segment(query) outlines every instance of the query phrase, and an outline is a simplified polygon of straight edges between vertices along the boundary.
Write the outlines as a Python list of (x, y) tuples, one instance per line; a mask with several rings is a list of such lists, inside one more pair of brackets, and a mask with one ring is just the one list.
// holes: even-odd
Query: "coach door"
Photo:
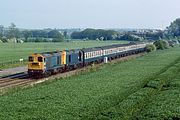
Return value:
[(82, 62), (83, 56), (82, 52), (80, 50), (79, 52), (79, 62)]

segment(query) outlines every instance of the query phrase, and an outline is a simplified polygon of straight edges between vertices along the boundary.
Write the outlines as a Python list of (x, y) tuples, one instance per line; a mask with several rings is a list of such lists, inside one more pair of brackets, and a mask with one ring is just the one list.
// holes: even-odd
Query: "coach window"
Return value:
[(88, 57), (88, 53), (84, 53), (86, 54), (86, 60)]
[(29, 58), (29, 62), (33, 62), (33, 60), (34, 58), (30, 56)]
[(86, 53), (86, 59), (90, 58), (89, 57), (89, 53)]
[(43, 62), (43, 58), (42, 57), (38, 57), (38, 62)]
[(85, 53), (84, 56), (85, 60), (87, 57), (87, 53)]

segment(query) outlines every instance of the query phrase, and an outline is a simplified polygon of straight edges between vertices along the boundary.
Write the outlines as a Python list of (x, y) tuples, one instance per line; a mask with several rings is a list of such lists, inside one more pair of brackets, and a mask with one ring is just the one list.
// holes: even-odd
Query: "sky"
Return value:
[(163, 29), (170, 25), (170, 23), (176, 19), (176, 18), (180, 18), (180, 0), (0, 0), (0, 24), (6, 27), (10, 25), (11, 22), (15, 23), (18, 28), (38, 29), (41, 28), (103, 28), (132, 28)]

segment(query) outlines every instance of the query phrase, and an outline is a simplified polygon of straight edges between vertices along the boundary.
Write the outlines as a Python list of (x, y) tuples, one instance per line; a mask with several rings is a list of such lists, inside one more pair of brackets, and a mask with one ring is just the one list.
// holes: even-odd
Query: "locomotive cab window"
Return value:
[(38, 62), (43, 62), (43, 58), (42, 57), (38, 57)]
[(31, 55), (29, 58), (29, 62), (33, 62), (34, 59)]

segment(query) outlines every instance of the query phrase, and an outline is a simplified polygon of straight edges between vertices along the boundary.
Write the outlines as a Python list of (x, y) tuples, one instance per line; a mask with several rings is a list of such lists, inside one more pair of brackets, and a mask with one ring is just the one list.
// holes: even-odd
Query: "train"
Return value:
[(108, 61), (110, 61), (114, 59), (123, 57), (134, 54), (137, 54), (145, 51), (146, 47), (147, 44), (151, 44), (152, 43), (139, 43), (129, 42), (131, 43), (124, 44), (120, 44), (110, 45), (98, 47), (88, 48), (77, 49), (58, 51), (46, 52), (38, 53), (34, 53), (29, 56), (28, 63), (28, 72), (29, 76), (37, 78), (47, 76), (58, 73), (60, 73), (64, 72), (83, 67), (95, 63), (99, 63), (103, 62), (105, 57)]

